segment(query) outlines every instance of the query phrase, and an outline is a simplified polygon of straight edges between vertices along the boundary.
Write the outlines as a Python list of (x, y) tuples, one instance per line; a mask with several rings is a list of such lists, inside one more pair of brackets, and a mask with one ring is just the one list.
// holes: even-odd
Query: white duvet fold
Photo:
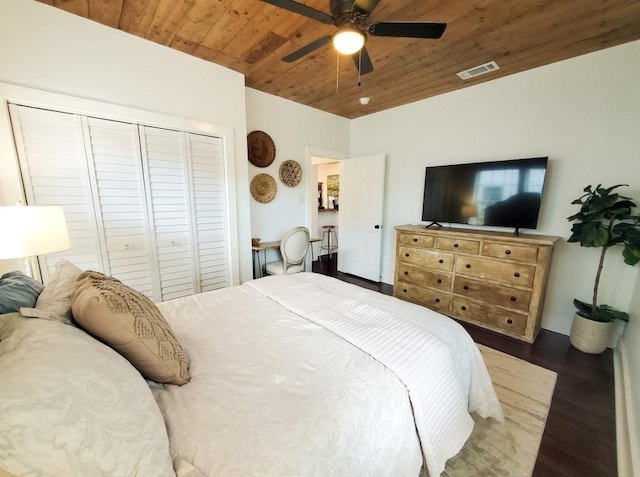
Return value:
[(331, 331), (373, 357), (397, 375), (407, 388), (424, 459), (430, 475), (435, 476), (443, 472), (447, 460), (462, 448), (473, 428), (473, 420), (469, 413), (475, 411), (481, 416), (503, 420), (502, 410), (479, 350), (465, 330), (456, 322), (436, 312), (318, 274), (303, 274), (271, 276), (244, 284), (258, 291), (292, 312)]

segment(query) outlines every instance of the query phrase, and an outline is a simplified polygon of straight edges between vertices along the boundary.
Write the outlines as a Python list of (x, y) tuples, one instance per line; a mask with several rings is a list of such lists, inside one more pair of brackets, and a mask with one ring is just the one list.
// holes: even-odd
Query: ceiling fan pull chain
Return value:
[(336, 66), (337, 64), (336, 71), (336, 95), (339, 91), (339, 58), (340, 56), (337, 52), (336, 55), (336, 59), (337, 57)]
[(362, 49), (360, 49), (359, 51), (359, 55), (358, 74), (358, 79), (357, 86), (361, 87), (361, 79), (362, 61)]

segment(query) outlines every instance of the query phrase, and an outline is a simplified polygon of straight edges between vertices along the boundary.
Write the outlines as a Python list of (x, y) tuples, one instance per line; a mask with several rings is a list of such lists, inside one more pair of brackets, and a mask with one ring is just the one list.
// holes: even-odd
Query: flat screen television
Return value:
[(519, 228), (536, 229), (547, 168), (548, 157), (532, 158), (426, 167), (422, 215), (422, 222), (431, 222), (426, 226), (439, 225), (446, 223), (465, 224), (481, 226), (494, 226), (514, 228), (517, 235)]

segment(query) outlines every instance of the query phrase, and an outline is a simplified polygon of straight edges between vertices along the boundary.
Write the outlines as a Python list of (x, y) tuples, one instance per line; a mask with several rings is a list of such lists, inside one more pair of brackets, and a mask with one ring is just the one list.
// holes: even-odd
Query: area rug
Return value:
[(472, 435), (460, 453), (448, 461), (446, 468), (441, 476), (454, 477), (490, 477), (495, 476), (528, 477), (532, 475), (549, 410), (557, 376), (554, 372), (484, 346), (478, 344), (505, 414), (505, 423), (500, 423), (491, 419), (487, 420), (474, 416), (476, 423)]

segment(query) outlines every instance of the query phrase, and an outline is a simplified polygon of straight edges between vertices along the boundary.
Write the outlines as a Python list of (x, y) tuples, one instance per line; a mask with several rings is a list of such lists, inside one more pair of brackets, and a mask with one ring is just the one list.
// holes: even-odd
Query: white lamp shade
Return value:
[(66, 250), (70, 248), (70, 243), (63, 208), (59, 206), (17, 206), (15, 207), (0, 207), (0, 223), (4, 229), (0, 232), (0, 259), (8, 259), (35, 256)]
[(356, 53), (364, 46), (365, 38), (363, 33), (355, 29), (349, 28), (345, 28), (337, 32), (333, 37), (332, 41), (335, 48), (338, 52), (346, 55), (350, 55)]

